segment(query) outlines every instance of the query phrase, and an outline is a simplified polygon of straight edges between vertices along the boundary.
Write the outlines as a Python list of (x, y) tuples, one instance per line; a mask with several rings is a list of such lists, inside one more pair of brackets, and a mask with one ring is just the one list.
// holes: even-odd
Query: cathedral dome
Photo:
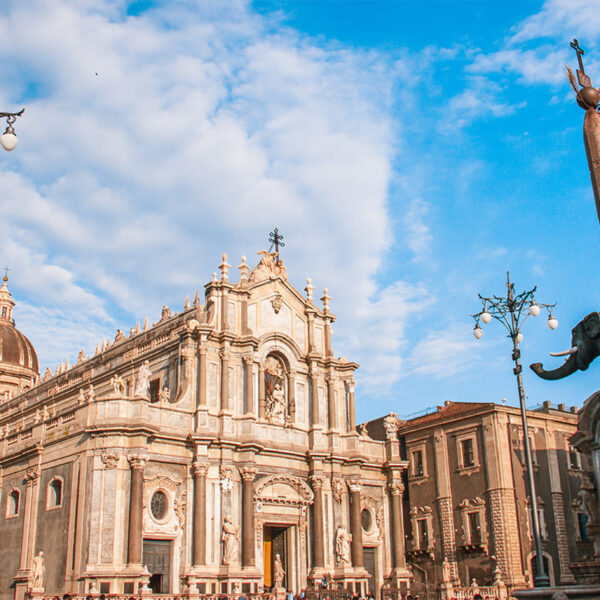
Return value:
[(5, 275), (0, 291), (0, 393), (9, 391), (15, 393), (30, 386), (38, 375), (38, 360), (33, 344), (15, 326), (12, 312), (15, 304), (7, 285), (7, 279)]
[(31, 342), (11, 323), (3, 319), (0, 319), (0, 365), (8, 364), (21, 366), (32, 370), (38, 373), (38, 362), (36, 352)]

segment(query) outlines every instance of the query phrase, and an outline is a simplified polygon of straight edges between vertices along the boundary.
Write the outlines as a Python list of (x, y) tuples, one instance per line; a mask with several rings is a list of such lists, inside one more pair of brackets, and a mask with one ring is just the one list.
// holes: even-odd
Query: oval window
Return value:
[(152, 515), (157, 519), (162, 519), (166, 516), (168, 507), (168, 501), (166, 495), (161, 491), (156, 491), (153, 495), (151, 499), (151, 506), (150, 506)]
[(363, 509), (361, 513), (361, 521), (362, 527), (364, 531), (368, 531), (371, 529), (372, 523), (372, 517), (371, 512), (367, 509)]

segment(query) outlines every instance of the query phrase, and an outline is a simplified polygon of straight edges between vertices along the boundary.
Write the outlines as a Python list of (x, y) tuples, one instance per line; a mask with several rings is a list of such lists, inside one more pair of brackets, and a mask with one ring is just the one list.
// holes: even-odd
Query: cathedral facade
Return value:
[(159, 322), (118, 332), (113, 342), (98, 347), (93, 358), (81, 352), (75, 365), (64, 364), (40, 378), (34, 348), (13, 324), (13, 301), (5, 281), (0, 292), (1, 371), (0, 376), (0, 449), (1, 503), (0, 594), (3, 599), (22, 598), (27, 594), (189, 594), (255, 593), (279, 588), (296, 591), (321, 584), (378, 595), (383, 585), (406, 590), (411, 573), (406, 569), (402, 479), (408, 463), (401, 458), (393, 416), (389, 419), (385, 440), (374, 440), (355, 431), (354, 372), (359, 365), (332, 354), (330, 300), (326, 289), (318, 305), (309, 279), (303, 295), (291, 286), (277, 253), (261, 252), (260, 263), (252, 270), (242, 258), (237, 284), (230, 281), (226, 254), (205, 291), (178, 314), (164, 307)]

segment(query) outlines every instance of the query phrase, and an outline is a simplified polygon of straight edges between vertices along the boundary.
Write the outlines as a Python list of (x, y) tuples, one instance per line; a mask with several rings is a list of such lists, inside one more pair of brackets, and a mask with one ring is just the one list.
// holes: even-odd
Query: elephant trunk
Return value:
[(560, 367), (552, 370), (546, 371), (541, 363), (535, 363), (530, 365), (530, 368), (540, 377), (546, 380), (558, 380), (573, 374), (577, 369), (576, 356), (572, 354)]

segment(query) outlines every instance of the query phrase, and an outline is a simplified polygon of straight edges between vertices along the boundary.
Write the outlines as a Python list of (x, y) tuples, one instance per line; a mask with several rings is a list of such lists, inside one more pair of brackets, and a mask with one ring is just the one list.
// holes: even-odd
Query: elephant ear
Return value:
[(583, 321), (583, 326), (586, 333), (590, 338), (594, 338), (600, 336), (600, 315), (597, 311), (586, 316)]

